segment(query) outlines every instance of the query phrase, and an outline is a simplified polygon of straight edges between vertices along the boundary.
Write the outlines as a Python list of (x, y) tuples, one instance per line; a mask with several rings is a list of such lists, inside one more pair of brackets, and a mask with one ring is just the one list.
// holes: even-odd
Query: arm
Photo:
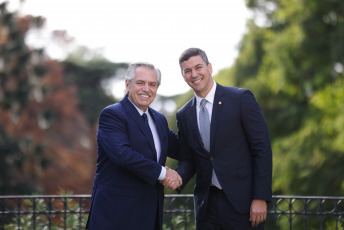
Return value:
[(267, 125), (258, 104), (257, 104), (253, 95), (250, 91), (246, 91), (241, 98), (241, 116), (243, 125), (250, 147), (254, 164), (254, 182), (253, 201), (251, 205), (250, 218), (253, 227), (266, 220), (267, 202), (271, 202), (272, 164), (272, 154)]
[(178, 137), (172, 130), (168, 129), (168, 157), (172, 158), (173, 159), (178, 160), (180, 159), (179, 152), (179, 141)]
[[(173, 170), (166, 166), (166, 175), (164, 179), (160, 181), (164, 186), (172, 190), (174, 190), (178, 188), (182, 185), (182, 179), (178, 173), (174, 170)], [(168, 157), (178, 160), (180, 159), (179, 154), (179, 146), (178, 137), (172, 130), (168, 129)]]
[(185, 128), (180, 114), (177, 113), (178, 139), (179, 137), (179, 159), (178, 166), (176, 170), (182, 178), (183, 185), (176, 191), (181, 192), (182, 190), (193, 176), (196, 172), (193, 159), (193, 154), (191, 149), (188, 144), (187, 138), (187, 134), (185, 132)]
[(260, 199), (270, 201), (272, 193), (271, 191), (272, 175), (272, 154), (270, 141), (269, 137), (268, 130), (264, 117), (253, 95), (250, 91), (246, 91), (241, 98), (241, 116), (242, 122), (248, 142), (250, 148), (253, 161), (254, 183), (253, 199)]

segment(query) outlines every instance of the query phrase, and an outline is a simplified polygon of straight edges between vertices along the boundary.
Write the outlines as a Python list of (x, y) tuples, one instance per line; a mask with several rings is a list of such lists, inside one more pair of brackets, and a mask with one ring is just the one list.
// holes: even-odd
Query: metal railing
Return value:
[(344, 230), (344, 197), (307, 196), (273, 196), (272, 202), (268, 207), (268, 217), (266, 223), (266, 229), (291, 229), (299, 230), (297, 229), (336, 230)]
[[(39, 230), (47, 229), (51, 230), (56, 229), (84, 229), (87, 220), (90, 202), (90, 195), (32, 195), (28, 196), (0, 196), (0, 230), (28, 229)], [(301, 229), (340, 230), (344, 229), (344, 197), (292, 196), (273, 196), (273, 200), (268, 207), (268, 215), (264, 229), (294, 229), (296, 230)], [(185, 229), (195, 229), (194, 220), (193, 199), (193, 195), (187, 194), (185, 195), (165, 195), (164, 216), (164, 224), (163, 228), (166, 230)]]

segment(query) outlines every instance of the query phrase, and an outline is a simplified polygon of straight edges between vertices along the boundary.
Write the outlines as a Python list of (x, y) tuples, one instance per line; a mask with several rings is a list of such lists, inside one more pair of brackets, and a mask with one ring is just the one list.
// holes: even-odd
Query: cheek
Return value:
[(154, 99), (156, 96), (157, 91), (155, 90), (153, 90), (152, 93), (152, 98)]
[(191, 77), (187, 76), (185, 78), (184, 76), (184, 81), (187, 83), (191, 83)]

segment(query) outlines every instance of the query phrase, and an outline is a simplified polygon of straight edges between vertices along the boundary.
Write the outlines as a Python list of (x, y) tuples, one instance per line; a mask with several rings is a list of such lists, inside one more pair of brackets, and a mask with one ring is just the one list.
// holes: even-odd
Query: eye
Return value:
[(151, 82), (149, 83), (150, 87), (155, 88), (157, 87), (157, 83), (155, 82)]
[(143, 81), (137, 81), (136, 84), (140, 86), (142, 86), (146, 83)]

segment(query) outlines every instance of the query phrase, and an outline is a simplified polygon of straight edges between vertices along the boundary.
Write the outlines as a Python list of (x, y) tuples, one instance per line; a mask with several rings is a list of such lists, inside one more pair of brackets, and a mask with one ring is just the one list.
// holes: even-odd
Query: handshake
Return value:
[(166, 187), (172, 190), (174, 190), (178, 188), (182, 185), (182, 180), (180, 176), (175, 170), (171, 169), (167, 166), (166, 167), (166, 175), (164, 179), (159, 182)]

